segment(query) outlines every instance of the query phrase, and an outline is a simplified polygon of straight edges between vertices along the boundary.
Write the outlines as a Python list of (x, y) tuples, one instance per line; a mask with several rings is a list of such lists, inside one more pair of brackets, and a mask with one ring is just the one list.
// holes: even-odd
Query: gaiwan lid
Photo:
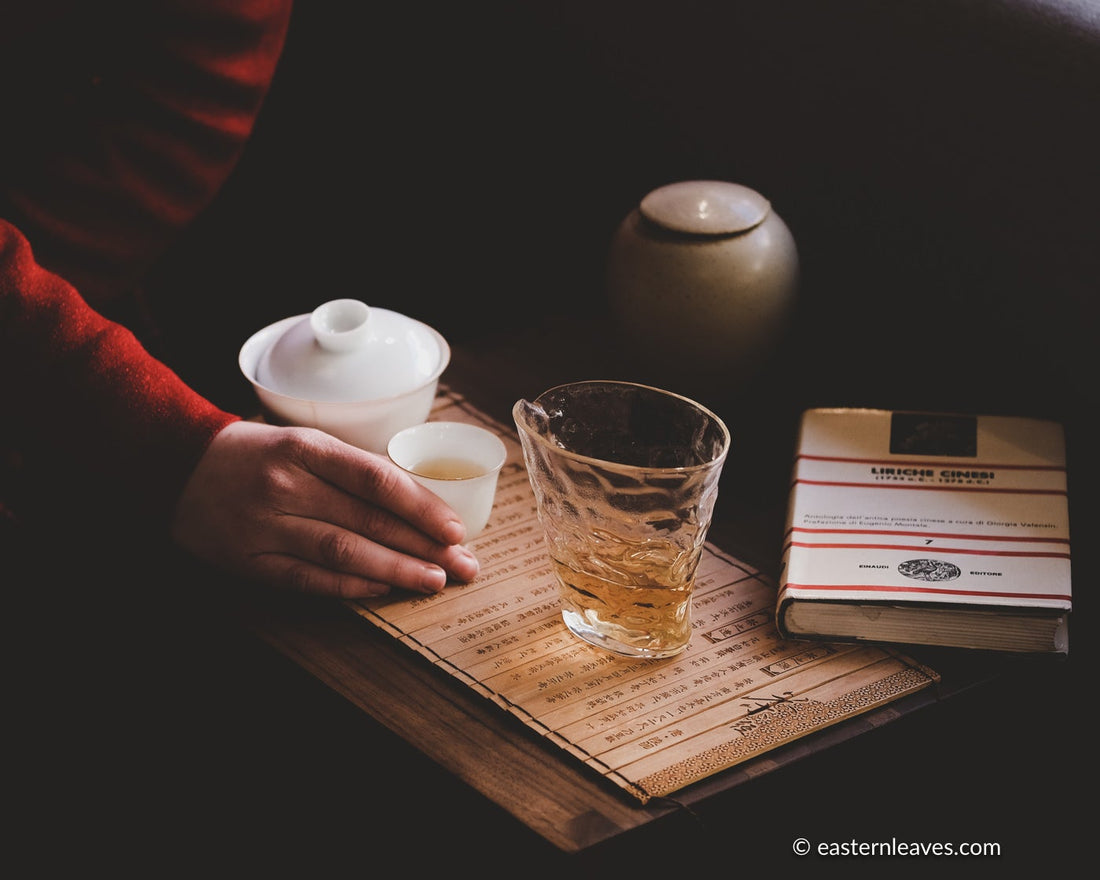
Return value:
[(371, 307), (356, 299), (338, 299), (321, 304), (310, 314), (301, 316), (273, 341), (257, 362), (255, 378), (264, 387), (287, 396), (311, 401), (352, 402), (389, 397), (414, 390), (437, 378), (449, 361), (449, 348), (441, 335), (428, 325), (390, 310)]
[(730, 235), (747, 231), (761, 223), (771, 210), (770, 202), (758, 192), (748, 187), (731, 182), (708, 180), (696, 180), (669, 184), (652, 191), (642, 199), (638, 210), (649, 221), (672, 231), (697, 235)]

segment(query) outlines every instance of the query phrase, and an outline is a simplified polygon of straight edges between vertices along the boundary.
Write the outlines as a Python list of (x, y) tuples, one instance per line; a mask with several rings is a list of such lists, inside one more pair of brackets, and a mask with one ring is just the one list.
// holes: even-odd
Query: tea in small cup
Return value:
[(458, 422), (427, 422), (401, 430), (389, 442), (387, 451), (390, 459), (420, 483), (439, 495), (459, 516), (466, 527), (466, 539), (470, 540), (480, 534), (487, 524), (494, 503), (499, 473), (506, 459), (506, 448), (499, 436), (489, 430), (473, 424)]

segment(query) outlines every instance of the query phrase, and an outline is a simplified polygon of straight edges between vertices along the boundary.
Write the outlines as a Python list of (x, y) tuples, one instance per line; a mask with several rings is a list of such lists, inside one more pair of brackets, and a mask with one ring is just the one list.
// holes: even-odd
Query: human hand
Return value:
[(450, 578), (465, 582), (477, 577), (478, 561), (461, 543), (466, 534), (460, 519), (444, 502), (382, 456), (364, 451), (312, 428), (281, 427), (242, 421), (230, 424), (215, 437), (189, 479), (176, 510), (172, 533), (175, 542), (198, 558), (244, 576), (308, 593), (354, 598), (384, 595), (394, 587), (425, 593), (439, 592)]

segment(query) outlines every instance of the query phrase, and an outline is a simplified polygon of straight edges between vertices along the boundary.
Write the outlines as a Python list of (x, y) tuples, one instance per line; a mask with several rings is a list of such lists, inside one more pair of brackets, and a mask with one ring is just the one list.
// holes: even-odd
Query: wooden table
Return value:
[[(1065, 664), (951, 651), (922, 651), (916, 655), (944, 675), (941, 688), (863, 717), (696, 784), (669, 799), (641, 805), (338, 603), (248, 593), (237, 611), (246, 629), (424, 759), (416, 778), (391, 779), (387, 785), (422, 787), (424, 778), (457, 780), (460, 806), (454, 829), (489, 846), (514, 845), (540, 865), (653, 864), (685, 847), (697, 854), (737, 853), (766, 862), (791, 858), (790, 841), (799, 835), (814, 839), (895, 836), (908, 839), (991, 840), (1034, 854), (1040, 847), (1035, 839), (1014, 837), (1029, 798), (1047, 797), (1059, 791), (1042, 767), (1053, 758), (1041, 751), (1065, 748), (1064, 732), (1072, 722), (1072, 684)], [(744, 398), (732, 428), (735, 441), (710, 539), (741, 558), (773, 573), (782, 523), (791, 428), (800, 402)], [(615, 378), (606, 362), (583, 354), (601, 350), (596, 344), (555, 351), (555, 338), (545, 331), (456, 346), (446, 380), (494, 417), (507, 422), (513, 400), (575, 378)], [(737, 456), (738, 436), (751, 426), (756, 438), (743, 444), (753, 455)], [(487, 806), (494, 821), (470, 825), (463, 820), (478, 813)], [(1042, 717), (1027, 701), (1042, 693)]]

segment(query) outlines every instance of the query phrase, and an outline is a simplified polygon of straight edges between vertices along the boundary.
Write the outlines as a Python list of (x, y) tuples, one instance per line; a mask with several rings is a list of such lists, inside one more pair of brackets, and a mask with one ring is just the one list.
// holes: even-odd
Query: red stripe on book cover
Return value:
[[(1004, 557), (1053, 558), (1069, 558), (1070, 554), (1066, 552), (1039, 552), (973, 549), (967, 548), (952, 548), (937, 546), (934, 551), (939, 555), (961, 554)], [(825, 543), (791, 542), (789, 546), (810, 549), (860, 549), (912, 551), (925, 548), (912, 545), (900, 545), (853, 543)]]
[[(803, 459), (819, 461), (866, 464), (878, 464), (894, 466), (929, 466), (929, 462), (925, 460), (910, 460), (829, 456), (800, 453), (795, 456), (795, 460)], [(984, 462), (977, 463), (969, 461), (937, 461), (933, 464), (937, 467), (965, 467), (971, 469), (978, 467), (986, 469), (1051, 471), (1066, 471), (1066, 465), (1006, 464), (1000, 464)]]
[(859, 585), (855, 584), (843, 585), (800, 584), (787, 582), (779, 591), (781, 595), (790, 589), (818, 591), (837, 591), (883, 593), (915, 593), (964, 596), (1037, 599), (1042, 600), (1054, 599), (1068, 601), (1072, 600), (1069, 594), (1055, 594), (993, 591), (965, 590), (933, 587), (872, 585)]
[(838, 487), (846, 487), (867, 489), (910, 490), (916, 491), (959, 492), (1032, 495), (1067, 495), (1067, 490), (1061, 489), (988, 488), (969, 486), (917, 485), (905, 485), (893, 483), (858, 482), (827, 481), (796, 479), (793, 484)]
[(796, 526), (788, 529), (785, 538), (796, 532), (812, 534), (859, 535), (891, 535), (981, 541), (1037, 543), (1055, 543), (1069, 545), (1069, 539), (1058, 537), (1010, 536), (957, 533), (947, 533), (901, 530), (814, 528)]

